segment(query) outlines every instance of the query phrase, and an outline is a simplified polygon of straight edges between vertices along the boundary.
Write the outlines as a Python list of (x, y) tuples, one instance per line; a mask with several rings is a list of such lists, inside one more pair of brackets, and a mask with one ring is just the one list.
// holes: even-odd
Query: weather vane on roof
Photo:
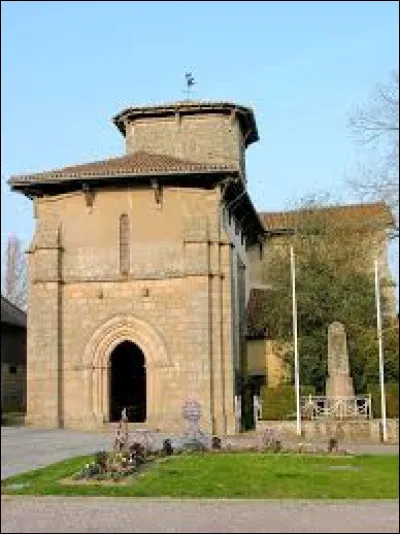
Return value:
[(185, 93), (186, 93), (188, 99), (189, 99), (193, 85), (195, 84), (194, 78), (191, 72), (187, 72), (185, 73), (186, 85), (186, 89)]

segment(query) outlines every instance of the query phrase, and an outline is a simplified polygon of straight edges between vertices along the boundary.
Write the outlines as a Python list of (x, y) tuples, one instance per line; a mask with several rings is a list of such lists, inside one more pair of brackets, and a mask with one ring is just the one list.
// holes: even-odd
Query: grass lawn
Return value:
[[(397, 455), (327, 456), (256, 453), (217, 453), (184, 455), (168, 457), (165, 461), (152, 463), (150, 467), (127, 484), (116, 482), (112, 486), (99, 483), (82, 485), (63, 485), (60, 480), (77, 472), (93, 456), (73, 458), (50, 466), (12, 477), (2, 481), (2, 494), (120, 496), (152, 497), (235, 498), (352, 499), (396, 499), (399, 495), (399, 482), (398, 478), (399, 460)], [(26, 484), (22, 487), (9, 487), (9, 485)]]

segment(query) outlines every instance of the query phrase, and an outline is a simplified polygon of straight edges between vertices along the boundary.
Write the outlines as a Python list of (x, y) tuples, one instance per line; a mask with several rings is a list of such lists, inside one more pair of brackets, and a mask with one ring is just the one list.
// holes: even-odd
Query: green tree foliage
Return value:
[[(327, 374), (327, 333), (329, 324), (334, 321), (342, 322), (346, 327), (351, 373), (357, 393), (366, 392), (367, 383), (377, 383), (378, 371), (378, 352), (376, 336), (376, 310), (373, 265), (374, 247), (377, 243), (377, 231), (363, 221), (353, 220), (337, 206), (323, 206), (313, 203), (292, 213), (291, 225), (293, 229), (292, 236), (272, 237), (267, 245), (268, 260), (266, 266), (266, 278), (271, 289), (265, 313), (269, 338), (292, 342), (292, 301), (290, 259), (290, 245), (295, 250), (297, 308), (299, 344), (300, 382), (315, 387), (317, 393), (324, 394)], [(390, 328), (392, 323), (384, 318), (385, 378), (389, 381), (398, 380), (399, 373), (398, 356), (398, 329)], [(284, 355), (289, 365), (293, 365), (293, 351)], [(386, 300), (382, 296), (382, 306), (385, 311)]]
[[(386, 416), (389, 418), (399, 418), (399, 382), (385, 384), (385, 389), (386, 411)], [(380, 386), (377, 382), (377, 384), (368, 385), (368, 393), (370, 393), (372, 398), (372, 409), (373, 417), (377, 418), (381, 418), (381, 395)]]
[[(296, 404), (295, 391), (293, 386), (281, 385), (279, 387), (273, 388), (269, 388), (264, 385), (261, 389), (260, 394), (262, 401), (262, 419), (267, 420), (271, 420), (296, 419)], [(311, 386), (301, 386), (300, 391), (301, 396), (315, 395), (315, 389)]]

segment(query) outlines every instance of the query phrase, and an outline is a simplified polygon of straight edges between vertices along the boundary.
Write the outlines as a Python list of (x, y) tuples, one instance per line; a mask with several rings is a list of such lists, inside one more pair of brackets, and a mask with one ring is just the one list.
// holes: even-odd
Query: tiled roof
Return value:
[(384, 226), (390, 226), (394, 223), (392, 213), (386, 204), (382, 202), (375, 203), (343, 205), (320, 208), (315, 209), (315, 211), (302, 209), (298, 210), (277, 212), (261, 212), (260, 217), (267, 231), (290, 230), (295, 230), (305, 213), (326, 214), (327, 218), (332, 218), (344, 220), (350, 222), (359, 222), (366, 223), (371, 222), (381, 224)]
[(127, 176), (137, 176), (171, 174), (200, 173), (217, 171), (234, 170), (226, 164), (209, 164), (189, 161), (182, 159), (166, 155), (155, 154), (144, 152), (136, 152), (136, 153), (114, 158), (107, 159), (84, 164), (74, 165), (59, 169), (40, 173), (12, 176), (10, 180), (11, 185), (26, 183), (46, 183), (85, 178), (97, 178)]
[(26, 328), (26, 313), (19, 308), (13, 304), (7, 299), (1, 295), (1, 323), (9, 324), (14, 326), (18, 326)]

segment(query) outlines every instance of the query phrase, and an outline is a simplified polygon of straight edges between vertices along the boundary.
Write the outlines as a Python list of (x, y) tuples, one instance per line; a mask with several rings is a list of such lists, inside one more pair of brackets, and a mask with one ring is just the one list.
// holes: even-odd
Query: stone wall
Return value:
[(270, 340), (260, 339), (251, 339), (247, 341), (247, 371), (250, 376), (264, 375), (266, 379), (265, 382), (267, 387), (278, 387), (286, 377), (288, 373), (287, 365), (284, 362), (282, 354), (286, 344)]
[[(37, 227), (31, 249), (29, 265), (30, 283), (28, 317), (28, 405), (27, 424), (84, 428), (102, 426), (109, 418), (109, 357), (114, 347), (124, 340), (131, 340), (143, 350), (146, 362), (148, 414), (147, 426), (169, 431), (182, 430), (182, 406), (189, 396), (197, 397), (203, 408), (202, 428), (222, 435), (235, 432), (234, 403), (234, 377), (231, 351), (232, 333), (231, 272), (232, 245), (221, 227), (219, 190), (165, 188), (161, 205), (157, 203), (152, 189), (137, 190), (103, 190), (97, 194), (92, 210), (87, 209), (81, 193), (38, 199), (36, 203)], [(130, 271), (126, 276), (119, 272), (119, 218), (123, 213), (128, 215), (130, 223)]]
[[(377, 419), (371, 420), (347, 421), (330, 422), (326, 421), (302, 421), (301, 424), (304, 439), (327, 439), (334, 436), (346, 441), (364, 441), (381, 442), (381, 420)], [(284, 439), (296, 437), (296, 421), (257, 421), (256, 431), (262, 432), (267, 428), (272, 428), (278, 431)], [(387, 419), (387, 425), (388, 441), (394, 443), (398, 443), (399, 439), (399, 419)]]
[(218, 113), (208, 113), (204, 115), (176, 115), (176, 117), (137, 119), (126, 124), (126, 149), (127, 153), (142, 151), (158, 154), (164, 154), (196, 162), (227, 164), (237, 169), (241, 168), (244, 176), (244, 151), (243, 138), (238, 119), (234, 116)]

